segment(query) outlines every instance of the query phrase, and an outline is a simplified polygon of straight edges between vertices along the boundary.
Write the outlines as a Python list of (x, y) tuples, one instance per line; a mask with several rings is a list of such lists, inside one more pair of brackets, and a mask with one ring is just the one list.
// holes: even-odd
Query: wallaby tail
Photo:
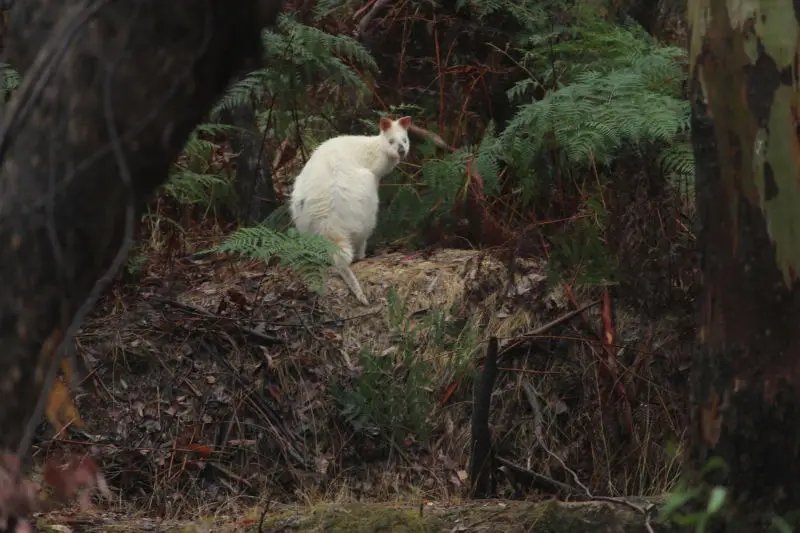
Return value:
[(339, 236), (328, 236), (329, 239), (341, 249), (334, 256), (334, 265), (336, 270), (358, 301), (364, 305), (369, 305), (369, 302), (363, 292), (358, 280), (350, 267), (354, 256), (354, 249), (349, 239)]

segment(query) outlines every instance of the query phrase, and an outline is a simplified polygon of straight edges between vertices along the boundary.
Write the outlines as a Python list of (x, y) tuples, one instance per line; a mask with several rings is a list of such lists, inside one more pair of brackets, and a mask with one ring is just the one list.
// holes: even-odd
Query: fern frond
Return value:
[(176, 199), (179, 203), (189, 205), (212, 205), (217, 202), (224, 201), (230, 198), (233, 192), (231, 184), (227, 179), (211, 174), (199, 173), (177, 167), (163, 186), (163, 190), (170, 196)]
[(673, 187), (683, 192), (693, 196), (695, 179), (695, 161), (693, 147), (690, 142), (681, 142), (669, 147), (663, 151), (659, 159), (659, 163), (664, 173), (668, 178)]
[(0, 86), (0, 90), (6, 95), (18, 87), (21, 78), (19, 73), (7, 63), (0, 63)]
[(501, 144), (506, 147), (503, 159), (517, 168), (527, 168), (544, 150), (553, 148), (552, 142), (562, 150), (570, 163), (579, 166), (595, 162), (608, 163), (617, 156), (622, 147), (653, 143), (670, 144), (688, 130), (690, 108), (687, 102), (674, 96), (682, 75), (679, 65), (672, 55), (674, 51), (655, 50), (652, 54), (639, 56), (624, 66), (606, 72), (588, 71), (575, 75), (573, 82), (549, 94), (542, 100), (521, 106), (500, 137)]
[(307, 233), (300, 233), (292, 227), (285, 233), (275, 231), (262, 224), (257, 226), (241, 228), (232, 233), (219, 245), (211, 250), (215, 252), (231, 252), (242, 256), (267, 262), (275, 256), (279, 257), (281, 264), (288, 266), (297, 271), (312, 290), (321, 291), (324, 286), (327, 270), (332, 263), (333, 254), (339, 249), (330, 240), (318, 235)]

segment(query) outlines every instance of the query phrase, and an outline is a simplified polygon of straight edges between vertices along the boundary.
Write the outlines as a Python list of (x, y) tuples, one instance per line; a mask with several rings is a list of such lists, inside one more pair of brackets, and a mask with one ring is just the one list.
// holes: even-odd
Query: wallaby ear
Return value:
[(380, 123), (379, 124), (381, 132), (384, 132), (390, 129), (392, 125), (392, 121), (388, 118), (384, 117), (380, 119)]
[(399, 125), (404, 129), (408, 130), (411, 125), (412, 119), (410, 116), (405, 116), (407, 117), (403, 117), (398, 120)]

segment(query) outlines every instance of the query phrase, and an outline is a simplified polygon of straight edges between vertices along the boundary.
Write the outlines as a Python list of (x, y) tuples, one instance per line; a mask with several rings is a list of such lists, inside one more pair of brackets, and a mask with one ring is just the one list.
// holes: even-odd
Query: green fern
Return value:
[(223, 178), (214, 175), (195, 173), (185, 170), (173, 174), (163, 187), (164, 191), (180, 203), (186, 205), (196, 205), (211, 206), (218, 201), (223, 201), (229, 198), (232, 190), (230, 182)]
[(548, 283), (556, 285), (564, 281), (589, 285), (604, 285), (615, 281), (618, 266), (616, 258), (609, 253), (602, 237), (606, 231), (609, 215), (596, 194), (590, 194), (584, 205), (585, 211), (582, 217), (576, 218), (566, 230), (552, 237), (553, 246), (548, 267)]
[(20, 82), (20, 74), (7, 63), (0, 63), (0, 91), (2, 91), (2, 98), (5, 100), (11, 92), (17, 88)]
[[(570, 13), (560, 1), (533, 0), (517, 3), (506, 0), (480, 0), (476, 2), (459, 2), (459, 7), (484, 20), (501, 12), (515, 13), (516, 22), (525, 28), (514, 40), (508, 54), (532, 75), (507, 91), (508, 100), (520, 104), (515, 115), (499, 134), (488, 128), (477, 147), (467, 147), (441, 158), (429, 143), (415, 148), (424, 160), (422, 169), (412, 181), (397, 188), (386, 187), (382, 192), (389, 207), (383, 208), (379, 233), (390, 237), (435, 218), (448, 224), (452, 206), (468, 183), (465, 163), (473, 156), (472, 166), (484, 178), (485, 194), (512, 193), (518, 210), (548, 206), (557, 181), (567, 175), (583, 191), (582, 178), (608, 178), (606, 171), (616, 162), (638, 158), (646, 165), (655, 153), (659, 157), (662, 171), (674, 184), (689, 183), (695, 166), (688, 139), (690, 108), (682, 93), (685, 79), (685, 52), (678, 48), (660, 46), (639, 27), (629, 23), (618, 27), (604, 20), (598, 8), (577, 2)], [(532, 89), (548, 89), (540, 100), (532, 101)], [(563, 262), (582, 255), (565, 247)], [(552, 21), (554, 11), (558, 11), (561, 26)], [(600, 263), (589, 269), (598, 272), (606, 269)], [(592, 238), (587, 232), (585, 247)]]
[(674, 144), (663, 151), (659, 159), (659, 163), (664, 173), (670, 181), (671, 185), (683, 193), (693, 197), (694, 193), (695, 164), (693, 147), (691, 143), (687, 141)]
[(181, 157), (172, 167), (168, 181), (163, 186), (164, 192), (175, 199), (181, 204), (211, 206), (233, 200), (233, 187), (229, 179), (218, 172), (214, 167), (213, 157), (216, 147), (214, 143), (199, 136), (202, 135), (214, 136), (227, 132), (241, 130), (233, 126), (220, 124), (200, 124), (192, 133), (188, 139)]
[[(648, 146), (668, 147), (676, 143), (685, 142), (689, 128), (690, 105), (678, 96), (680, 83), (685, 78), (673, 48), (659, 48), (634, 58), (626, 56), (622, 61), (623, 66), (605, 72), (589, 71), (575, 75), (573, 82), (550, 93), (542, 100), (522, 105), (494, 145), (493, 154), (521, 173), (521, 182), (529, 197), (539, 194), (550, 186), (535, 170), (545, 154), (554, 150), (561, 155), (568, 168), (584, 168), (593, 163), (608, 164), (631, 151), (641, 153)], [(691, 152), (676, 152), (671, 160), (673, 170), (688, 171), (692, 168)], [(519, 91), (511, 89), (509, 97), (518, 97)]]
[(297, 271), (313, 291), (323, 291), (327, 270), (332, 263), (333, 254), (339, 249), (330, 240), (318, 235), (307, 233), (300, 233), (292, 227), (285, 233), (276, 232), (263, 224), (254, 227), (241, 228), (232, 233), (219, 245), (211, 250), (215, 252), (229, 252), (266, 262), (276, 256), (280, 258), (281, 264), (288, 266)]
[(431, 331), (436, 324), (427, 324), (421, 334), (414, 330), (406, 300), (400, 298), (394, 289), (390, 289), (387, 298), (388, 324), (395, 340), (396, 352), (392, 355), (374, 353), (364, 346), (359, 354), (359, 364), (362, 370), (354, 380), (351, 387), (331, 386), (332, 395), (340, 407), (342, 416), (357, 432), (384, 439), (390, 446), (398, 446), (411, 433), (419, 442), (426, 442), (430, 434), (428, 419), (433, 408), (432, 381), (433, 368), (430, 362), (422, 358), (419, 348), (424, 336), (437, 334)]

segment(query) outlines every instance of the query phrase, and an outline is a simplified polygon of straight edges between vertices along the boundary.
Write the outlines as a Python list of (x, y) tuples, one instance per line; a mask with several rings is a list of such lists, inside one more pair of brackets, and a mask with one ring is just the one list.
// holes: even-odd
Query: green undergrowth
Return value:
[(400, 446), (411, 436), (415, 442), (426, 443), (431, 435), (431, 420), (438, 398), (434, 395), (444, 377), (454, 380), (472, 377), (472, 361), (481, 344), (478, 328), (469, 322), (456, 320), (446, 309), (432, 309), (423, 316), (416, 318), (409, 314), (406, 303), (391, 289), (388, 299), (388, 320), (393, 342), (391, 348), (378, 350), (367, 345), (359, 353), (359, 375), (348, 384), (334, 385), (331, 392), (340, 409), (341, 415), (356, 433), (379, 438), (387, 447)]

